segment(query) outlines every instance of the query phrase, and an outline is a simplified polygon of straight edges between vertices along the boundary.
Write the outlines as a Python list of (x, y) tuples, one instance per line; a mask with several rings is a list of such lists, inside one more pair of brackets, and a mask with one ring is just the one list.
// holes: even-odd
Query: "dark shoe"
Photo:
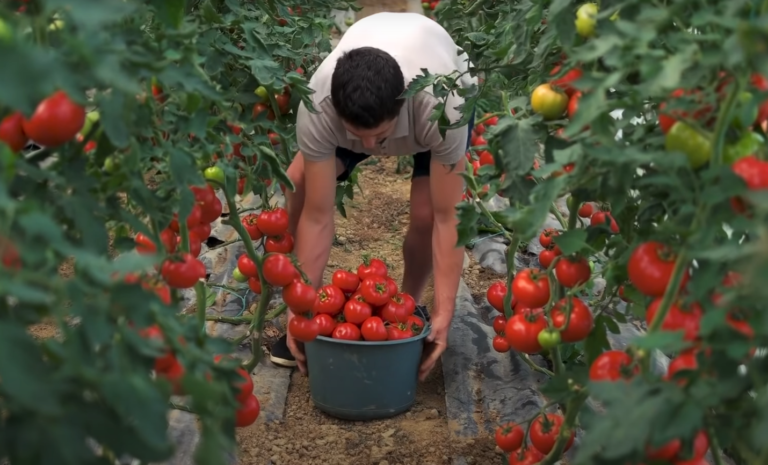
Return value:
[(292, 368), (297, 366), (297, 363), (287, 346), (287, 336), (283, 335), (270, 347), (270, 361), (274, 364), (283, 367)]
[(430, 322), (430, 316), (426, 307), (427, 306), (421, 305), (417, 305), (415, 311), (414, 310), (414, 315), (420, 318), (426, 322)]

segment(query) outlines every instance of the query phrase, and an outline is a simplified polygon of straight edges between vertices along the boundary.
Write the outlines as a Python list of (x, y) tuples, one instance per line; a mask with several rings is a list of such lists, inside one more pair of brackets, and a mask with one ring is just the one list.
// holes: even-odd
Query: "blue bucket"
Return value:
[(334, 417), (345, 420), (362, 421), (388, 418), (407, 411), (414, 405), (418, 378), (418, 373), (425, 340), (431, 329), (431, 324), (426, 324), (421, 334), (415, 337), (401, 340), (375, 342), (369, 341), (351, 341), (320, 337), (305, 345), (309, 377), (310, 392), (313, 403), (320, 410)]

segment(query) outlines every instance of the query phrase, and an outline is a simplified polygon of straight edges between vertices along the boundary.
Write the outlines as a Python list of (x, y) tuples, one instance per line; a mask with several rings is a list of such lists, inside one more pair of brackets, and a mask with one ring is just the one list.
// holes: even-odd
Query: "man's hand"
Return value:
[(430, 333), (427, 337), (422, 357), (421, 365), (419, 371), (419, 380), (424, 381), (434, 367), (436, 363), (440, 358), (447, 347), (448, 334), (451, 320), (450, 318), (446, 320), (442, 319), (433, 319)]
[(289, 334), (287, 334), (287, 340), (286, 338), (287, 345), (291, 353), (295, 359), (298, 367), (301, 373), (305, 375), (307, 374), (306, 357), (304, 351), (304, 345), (300, 342), (295, 339)]

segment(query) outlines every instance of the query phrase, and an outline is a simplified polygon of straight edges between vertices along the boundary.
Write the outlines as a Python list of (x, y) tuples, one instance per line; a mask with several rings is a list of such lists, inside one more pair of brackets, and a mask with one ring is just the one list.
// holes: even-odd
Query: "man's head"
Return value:
[(366, 148), (372, 148), (379, 142), (391, 134), (404, 101), (398, 98), (405, 90), (404, 77), (396, 60), (390, 55), (382, 50), (370, 47), (363, 47), (348, 51), (339, 58), (332, 76), (331, 85), (331, 96), (334, 107), (348, 131), (360, 138)]

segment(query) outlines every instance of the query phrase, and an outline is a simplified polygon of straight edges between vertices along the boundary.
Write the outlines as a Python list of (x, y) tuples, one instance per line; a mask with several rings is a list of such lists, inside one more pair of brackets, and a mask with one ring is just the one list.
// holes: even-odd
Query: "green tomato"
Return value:
[(48, 26), (48, 30), (50, 31), (63, 30), (65, 24), (64, 20), (56, 19)]
[(259, 86), (254, 92), (256, 95), (260, 97), (262, 101), (264, 101), (268, 99), (268, 94), (269, 96), (267, 89), (263, 86)]
[(93, 111), (86, 114), (86, 118), (85, 119), (84, 124), (80, 132), (83, 136), (87, 135), (95, 123), (99, 121), (100, 115), (98, 111)]
[(697, 169), (708, 163), (712, 155), (712, 147), (709, 137), (705, 136), (683, 121), (677, 121), (666, 135), (665, 142), (665, 147), (667, 151), (675, 151), (680, 152), (686, 155), (692, 168)]
[[(210, 181), (214, 181), (220, 184), (224, 184), (225, 177), (224, 172), (222, 168), (217, 166), (213, 166), (205, 169), (204, 174), (205, 179)], [(214, 187), (221, 187), (218, 185), (214, 185)]]
[(346, 17), (344, 21), (346, 26), (351, 26), (356, 21), (352, 18), (348, 17), (347, 19)]
[(108, 173), (114, 173), (116, 170), (116, 164), (113, 156), (108, 156), (105, 160), (103, 168)]
[(243, 274), (242, 273), (238, 268), (235, 268), (232, 273), (232, 276), (235, 281), (243, 283), (244, 282), (248, 281), (248, 277)]
[(757, 102), (754, 102), (752, 94), (748, 92), (741, 92), (737, 99), (737, 104), (730, 123), (733, 128), (740, 131), (748, 128), (753, 125), (758, 116), (758, 107)]
[(579, 207), (581, 205), (577, 203), (577, 202), (576, 198), (572, 195), (570, 195), (566, 200), (567, 208), (568, 206), (569, 211), (573, 211)]
[(556, 330), (544, 329), (538, 334), (537, 338), (539, 343), (543, 348), (547, 349), (551, 349), (558, 346), (561, 341), (561, 337), (560, 332)]
[(422, 5), (423, 9), (428, 10), (430, 9), (430, 3), (428, 2), (423, 2)]
[(594, 3), (586, 3), (581, 5), (577, 11), (575, 23), (577, 33), (584, 38), (588, 38), (595, 35), (596, 23), (597, 23), (596, 16), (598, 12), (598, 6)]
[(7, 43), (12, 41), (13, 36), (13, 32), (9, 25), (4, 21), (0, 18), (0, 41)]
[(728, 145), (724, 148), (723, 159), (724, 162), (729, 165), (739, 159), (759, 152), (765, 143), (764, 138), (759, 134), (751, 131), (745, 133), (736, 143)]

